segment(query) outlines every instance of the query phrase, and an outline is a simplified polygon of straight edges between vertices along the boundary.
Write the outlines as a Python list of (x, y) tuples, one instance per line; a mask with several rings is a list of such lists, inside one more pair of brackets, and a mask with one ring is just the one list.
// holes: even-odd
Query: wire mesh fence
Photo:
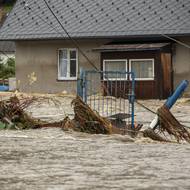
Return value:
[(115, 121), (119, 127), (126, 126), (130, 126), (134, 127), (134, 110), (135, 92), (134, 94), (135, 88), (135, 78), (133, 72), (111, 71), (81, 71), (80, 75), (80, 79), (78, 85), (78, 91), (80, 95), (81, 95), (83, 99), (94, 111), (98, 112), (101, 116), (109, 118), (111, 121)]

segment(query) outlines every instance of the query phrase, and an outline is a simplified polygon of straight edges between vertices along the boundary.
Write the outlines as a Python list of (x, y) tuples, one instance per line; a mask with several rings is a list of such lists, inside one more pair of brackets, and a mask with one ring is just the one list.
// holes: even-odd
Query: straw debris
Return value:
[(102, 117), (96, 112), (91, 109), (88, 105), (84, 103), (80, 97), (75, 97), (77, 98), (72, 101), (72, 105), (74, 109), (75, 116), (73, 120), (70, 120), (67, 116), (64, 120), (63, 123), (63, 129), (65, 130), (72, 129), (76, 131), (88, 133), (93, 134), (112, 134), (112, 124), (107, 119)]
[(174, 137), (177, 141), (178, 142), (182, 141), (186, 141), (190, 143), (190, 134), (188, 130), (181, 124), (180, 123), (172, 114), (166, 106), (164, 106), (159, 109), (158, 110), (159, 121), (160, 121), (159, 129), (161, 133), (167, 132), (169, 135)]
[(175, 139), (175, 143), (177, 141), (179, 144), (181, 141), (185, 141), (189, 143), (190, 143), (190, 134), (186, 127), (181, 124), (180, 123), (173, 115), (170, 111), (166, 106), (162, 106), (162, 107), (158, 109), (157, 113), (159, 118), (159, 124), (153, 129), (149, 128), (143, 131), (144, 138), (145, 137), (147, 137), (152, 139), (153, 140), (163, 142), (174, 142), (174, 141), (170, 139)]

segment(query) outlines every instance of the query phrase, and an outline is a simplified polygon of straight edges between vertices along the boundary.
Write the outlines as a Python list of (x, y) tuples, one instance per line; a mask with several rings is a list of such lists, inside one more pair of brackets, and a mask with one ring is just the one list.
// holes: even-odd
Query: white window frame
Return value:
[[(136, 77), (135, 75), (135, 80), (140, 81), (151, 81), (155, 80), (155, 59), (153, 58), (151, 59), (129, 59), (129, 71), (132, 72), (132, 61), (152, 61), (153, 73), (153, 77), (149, 78), (136, 78)], [(131, 76), (130, 79), (131, 81)]]
[[(58, 51), (58, 80), (77, 80), (78, 70), (78, 61), (79, 63), (78, 59), (79, 61), (78, 53), (78, 49), (74, 48), (59, 48)], [(70, 51), (76, 51), (76, 77), (71, 77), (69, 76), (65, 77), (61, 77), (60, 74), (60, 66), (59, 59), (60, 61), (59, 52), (61, 50), (66, 50), (67, 52), (67, 57), (69, 57), (67, 68), (69, 68), (69, 72), (66, 72), (70, 74), (70, 61), (73, 59), (70, 59)]]
[[(104, 60), (103, 61), (103, 71), (106, 71), (105, 67), (106, 69), (106, 61), (113, 62), (125, 61), (125, 69), (126, 67), (125, 72), (128, 72), (128, 67), (127, 69), (128, 61), (127, 59), (106, 59)], [(116, 78), (105, 78), (105, 74), (104, 76), (104, 80), (114, 81), (118, 79)], [(127, 80), (128, 77), (126, 73), (126, 78), (119, 78), (122, 80)]]

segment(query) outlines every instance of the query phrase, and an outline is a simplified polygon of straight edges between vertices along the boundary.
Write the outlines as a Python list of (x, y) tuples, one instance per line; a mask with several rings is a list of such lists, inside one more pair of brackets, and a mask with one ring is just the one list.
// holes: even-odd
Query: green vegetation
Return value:
[(15, 75), (15, 60), (14, 58), (10, 58), (8, 59), (6, 64), (3, 64), (0, 60), (0, 79), (7, 79), (11, 77), (14, 77)]
[(14, 5), (8, 4), (4, 6), (4, 11), (7, 13), (11, 11), (13, 6)]
[(9, 13), (12, 9), (14, 5), (14, 2), (15, 4), (16, 0), (4, 0), (4, 1), (0, 3), (0, 22), (4, 22), (3, 21), (6, 17), (7, 13)]

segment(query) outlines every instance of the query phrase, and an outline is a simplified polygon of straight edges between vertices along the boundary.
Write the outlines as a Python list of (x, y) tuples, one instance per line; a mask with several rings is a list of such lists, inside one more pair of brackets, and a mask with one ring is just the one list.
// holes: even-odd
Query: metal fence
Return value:
[(83, 99), (93, 110), (98, 112), (101, 116), (106, 117), (115, 125), (118, 127), (124, 127), (129, 126), (134, 128), (134, 112), (135, 90), (135, 78), (133, 72), (109, 71), (82, 71), (81, 69), (80, 76), (78, 83), (78, 93)]

